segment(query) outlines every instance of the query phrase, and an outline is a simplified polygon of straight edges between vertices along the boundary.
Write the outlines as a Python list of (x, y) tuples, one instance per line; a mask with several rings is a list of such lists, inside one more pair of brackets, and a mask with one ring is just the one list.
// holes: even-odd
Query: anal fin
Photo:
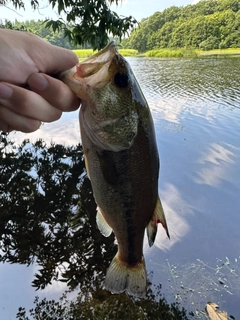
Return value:
[(152, 217), (147, 226), (147, 233), (149, 245), (151, 247), (154, 243), (157, 232), (157, 224), (160, 223), (161, 223), (164, 228), (169, 239), (170, 239), (170, 237), (169, 233), (165, 216), (161, 202), (160, 198), (158, 197), (155, 209)]
[(96, 219), (97, 225), (99, 229), (103, 236), (104, 235), (106, 237), (110, 236), (111, 232), (112, 234), (112, 229), (108, 224), (105, 219), (102, 213), (100, 208), (98, 206), (97, 209), (97, 214)]

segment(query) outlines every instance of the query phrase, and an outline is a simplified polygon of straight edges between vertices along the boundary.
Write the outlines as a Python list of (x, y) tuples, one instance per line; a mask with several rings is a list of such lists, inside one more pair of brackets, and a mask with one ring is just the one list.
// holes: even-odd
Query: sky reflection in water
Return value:
[[(159, 191), (167, 217), (171, 239), (167, 239), (163, 229), (160, 225), (154, 248), (149, 249), (146, 242), (144, 246), (148, 271), (153, 271), (152, 279), (153, 283), (162, 283), (162, 291), (172, 302), (177, 297), (182, 304), (190, 310), (202, 310), (208, 301), (216, 302), (224, 310), (240, 319), (240, 310), (234, 303), (240, 299), (240, 283), (236, 275), (240, 276), (240, 264), (237, 259), (240, 255), (239, 217), (240, 197), (240, 94), (239, 90), (240, 58), (172, 59), (156, 59), (128, 58), (152, 110), (161, 162)], [(44, 124), (40, 130), (32, 134), (12, 133), (16, 143), (25, 137), (34, 140), (38, 138), (64, 144), (77, 144), (79, 140), (78, 112), (64, 114), (61, 120), (53, 124)], [(219, 283), (220, 277), (224, 279), (225, 287)]]
[[(236, 319), (240, 317), (239, 307), (233, 304), (240, 299), (240, 265), (238, 261), (240, 250), (239, 234), (240, 176), (240, 134), (239, 130), (240, 110), (240, 99), (238, 82), (240, 74), (240, 58), (231, 59), (183, 59), (147, 60), (148, 67), (153, 63), (154, 72), (145, 74), (148, 90), (154, 82), (154, 91), (146, 91), (146, 96), (153, 113), (161, 162), (160, 183), (159, 181), (160, 193), (166, 213), (173, 242), (161, 238), (165, 236), (160, 227), (156, 245), (166, 252), (157, 252), (156, 248), (147, 252), (149, 269), (153, 271), (153, 282), (160, 281), (163, 286), (163, 292), (173, 299), (177, 297), (188, 309), (201, 311), (207, 301), (214, 301), (219, 304), (222, 310), (234, 315)], [(145, 83), (139, 60), (136, 71), (139, 75), (140, 82), (144, 91)], [(221, 277), (225, 279), (222, 286), (219, 281)], [(237, 274), (233, 275), (232, 269), (236, 270)]]

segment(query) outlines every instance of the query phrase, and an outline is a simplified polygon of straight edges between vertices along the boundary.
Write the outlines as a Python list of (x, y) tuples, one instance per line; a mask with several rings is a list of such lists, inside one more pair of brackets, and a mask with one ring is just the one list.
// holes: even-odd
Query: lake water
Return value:
[[(240, 158), (240, 57), (211, 57), (210, 58), (166, 59), (128, 58), (152, 111), (155, 127), (161, 163), (159, 186), (159, 191), (168, 222), (171, 240), (167, 239), (164, 230), (160, 227), (154, 248), (149, 249), (146, 243), (144, 247), (148, 271), (154, 284), (162, 284), (161, 291), (169, 302), (177, 301), (189, 311), (194, 312), (195, 318), (206, 319), (203, 311), (207, 302), (211, 301), (217, 303), (220, 309), (226, 311), (236, 319), (240, 319)], [(33, 279), (34, 267), (26, 269), (22, 266), (1, 265), (0, 319), (13, 319), (18, 306), (29, 306), (35, 294), (29, 285)], [(17, 143), (24, 138), (36, 139), (41, 138), (59, 143), (74, 144), (79, 142), (78, 114), (75, 112), (64, 115), (58, 122), (44, 125), (34, 134), (11, 133)], [(63, 287), (53, 286), (40, 294), (42, 296), (56, 296)], [(15, 285), (15, 294), (11, 293)], [(20, 277), (15, 275), (21, 273)]]

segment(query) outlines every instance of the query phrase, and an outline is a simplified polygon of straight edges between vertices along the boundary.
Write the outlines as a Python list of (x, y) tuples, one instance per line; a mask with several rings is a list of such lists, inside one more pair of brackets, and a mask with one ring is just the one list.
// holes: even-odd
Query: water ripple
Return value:
[[(129, 58), (130, 63), (149, 103), (161, 99), (186, 99), (189, 108), (192, 102), (208, 101), (229, 109), (234, 108), (240, 108), (240, 91), (239, 87), (240, 69), (240, 58), (216, 58), (201, 58), (181, 59), (143, 59)], [(229, 70), (233, 71), (230, 75)], [(148, 70), (147, 75), (145, 70)]]

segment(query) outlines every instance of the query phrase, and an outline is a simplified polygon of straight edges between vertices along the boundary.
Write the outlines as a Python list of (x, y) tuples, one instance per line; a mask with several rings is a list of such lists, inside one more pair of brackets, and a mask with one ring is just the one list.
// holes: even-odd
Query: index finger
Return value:
[(40, 95), (53, 106), (63, 111), (72, 111), (77, 110), (80, 105), (80, 100), (72, 90), (65, 84), (61, 81), (45, 74), (39, 73), (34, 73), (28, 77), (28, 84), (30, 89), (34, 91)]
[(34, 57), (32, 57), (33, 61), (37, 64), (39, 71), (48, 74), (56, 74), (62, 71), (70, 69), (74, 66), (79, 62), (79, 60), (77, 56), (73, 51), (53, 45), (49, 43), (42, 39), (39, 40), (43, 42), (42, 51), (42, 53), (40, 49), (40, 53), (38, 56), (34, 50)]

